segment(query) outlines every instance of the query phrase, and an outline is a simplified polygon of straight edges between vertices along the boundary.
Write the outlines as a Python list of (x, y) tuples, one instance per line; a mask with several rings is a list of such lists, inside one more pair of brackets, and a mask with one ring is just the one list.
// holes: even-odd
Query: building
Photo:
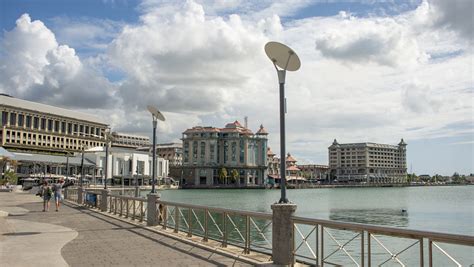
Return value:
[(183, 151), (182, 174), (184, 187), (207, 187), (231, 185), (240, 187), (257, 186), (264, 186), (267, 173), (267, 133), (263, 126), (254, 134), (251, 130), (243, 126), (237, 121), (229, 123), (223, 128), (196, 126), (183, 132), (182, 140), (183, 142)]
[(156, 147), (156, 154), (160, 157), (169, 161), (170, 166), (181, 166), (182, 162), (183, 154), (183, 148), (182, 143), (165, 143), (161, 144), (157, 144)]
[(137, 149), (135, 148), (150, 146), (150, 138), (146, 136), (144, 136), (129, 134), (124, 133), (112, 132), (112, 147), (134, 148)]
[(330, 179), (345, 183), (346, 182), (388, 183), (399, 183), (406, 182), (407, 169), (406, 160), (406, 144), (403, 139), (398, 145), (394, 145), (370, 143), (359, 143), (339, 144), (336, 139), (329, 148), (329, 157)]
[(301, 171), (302, 176), (310, 180), (317, 180), (321, 181), (322, 180), (326, 180), (329, 173), (329, 166), (325, 165), (309, 164), (306, 164), (302, 165), (297, 165), (297, 166)]
[[(151, 185), (152, 165), (152, 155), (146, 151), (139, 151), (134, 149), (117, 147), (113, 147), (109, 149), (108, 168), (108, 175), (107, 180), (109, 184), (111, 179), (113, 184), (122, 184), (122, 178), (124, 185), (131, 185), (137, 183), (141, 185)], [(105, 165), (105, 148), (101, 147), (97, 147), (92, 151), (85, 152), (85, 158), (96, 165), (98, 170), (100, 170), (99, 176), (103, 178)], [(156, 177), (158, 181), (168, 176), (169, 169), (169, 165), (167, 160), (157, 157), (156, 160)]]
[(91, 115), (48, 105), (19, 99), (2, 94), (0, 94), (0, 109), (1, 113), (0, 130), (0, 146), (12, 151), (21, 151), (37, 153), (62, 153), (79, 151), (85, 148), (90, 147), (105, 146), (105, 133), (108, 127), (107, 123)]
[(270, 185), (271, 184), (275, 184), (275, 180), (279, 179), (280, 175), (280, 160), (272, 150), (268, 146), (267, 151), (267, 163), (268, 161), (267, 173), (269, 180)]

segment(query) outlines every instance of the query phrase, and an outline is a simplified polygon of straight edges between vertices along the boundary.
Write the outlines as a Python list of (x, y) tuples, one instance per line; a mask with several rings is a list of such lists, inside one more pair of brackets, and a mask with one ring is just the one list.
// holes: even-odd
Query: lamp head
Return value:
[(301, 64), (300, 60), (296, 53), (290, 48), (282, 43), (271, 41), (266, 44), (264, 49), (265, 49), (266, 54), (271, 61), (277, 66), (284, 70), (292, 71), (296, 71), (300, 68)]

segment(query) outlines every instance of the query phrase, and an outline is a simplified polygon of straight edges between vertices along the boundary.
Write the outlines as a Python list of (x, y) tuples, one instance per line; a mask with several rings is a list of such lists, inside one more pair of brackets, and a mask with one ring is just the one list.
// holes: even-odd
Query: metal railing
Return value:
[(297, 261), (319, 266), (329, 265), (336, 266), (383, 266), (387, 265), (406, 266), (425, 266), (425, 262), (432, 267), (435, 261), (440, 266), (469, 266), (474, 259), (474, 236), (468, 236), (411, 230), (388, 227), (314, 219), (293, 216), (294, 237), (293, 258), (295, 262)]
[(185, 233), (188, 237), (197, 236), (202, 237), (202, 241), (207, 242), (211, 240), (218, 242), (223, 247), (230, 245), (240, 248), (243, 254), (248, 254), (252, 251), (256, 251), (270, 255), (272, 250), (271, 235), (272, 215), (265, 213), (235, 210), (170, 202), (158, 200), (157, 205), (158, 223), (164, 229), (173, 229), (175, 233)]
[(107, 206), (107, 211), (110, 213), (132, 219), (133, 220), (137, 220), (141, 222), (146, 221), (147, 207), (147, 199), (143, 198), (118, 195), (108, 195)]

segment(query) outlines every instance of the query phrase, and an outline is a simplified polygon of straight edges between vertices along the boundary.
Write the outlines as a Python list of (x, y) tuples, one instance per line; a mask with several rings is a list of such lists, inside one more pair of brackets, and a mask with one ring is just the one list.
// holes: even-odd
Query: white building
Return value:
[[(121, 183), (123, 178), (126, 185), (135, 183), (136, 180), (139, 184), (149, 185), (152, 174), (152, 156), (147, 152), (123, 148), (111, 147), (113, 148), (109, 148), (108, 169), (108, 183), (110, 183), (110, 179), (112, 179), (114, 184)], [(105, 148), (101, 147), (97, 147), (86, 152), (85, 157), (90, 161), (95, 163), (100, 172), (100, 176), (103, 177), (105, 165)], [(169, 161), (158, 157), (156, 159), (156, 178), (159, 180), (168, 176), (169, 170)]]

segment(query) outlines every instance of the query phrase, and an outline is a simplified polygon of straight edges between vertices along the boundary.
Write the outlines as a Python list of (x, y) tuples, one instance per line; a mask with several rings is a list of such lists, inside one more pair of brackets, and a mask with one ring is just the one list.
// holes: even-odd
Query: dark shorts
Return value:
[(50, 195), (47, 195), (43, 196), (43, 198), (44, 201), (48, 201), (52, 198), (51, 197)]

